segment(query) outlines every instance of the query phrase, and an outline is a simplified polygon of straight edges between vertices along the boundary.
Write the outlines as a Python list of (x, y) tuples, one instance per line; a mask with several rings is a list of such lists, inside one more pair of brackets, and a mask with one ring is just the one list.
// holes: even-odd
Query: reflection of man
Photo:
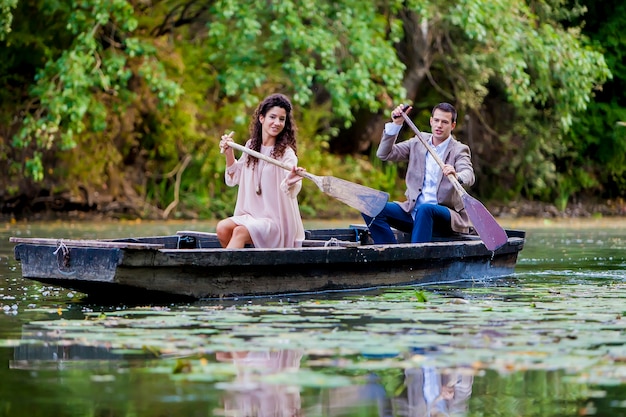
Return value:
[(264, 383), (262, 376), (299, 368), (301, 359), (303, 355), (300, 350), (280, 350), (274, 351), (220, 352), (216, 353), (216, 359), (220, 361), (232, 361), (237, 369), (237, 376), (233, 384), (233, 389), (228, 391), (224, 399), (224, 415), (239, 415), (249, 417), (292, 417), (300, 414), (301, 405), (299, 387)]
[(451, 389), (451, 398), (446, 399), (447, 403), (448, 413), (450, 416), (467, 414), (469, 410), (469, 399), (472, 393), (473, 377), (473, 373), (470, 369), (465, 372), (461, 372), (442, 375), (442, 386), (447, 387)]
[(403, 395), (394, 399), (394, 407), (397, 415), (415, 417), (427, 417), (465, 415), (468, 410), (468, 402), (472, 392), (473, 377), (471, 373), (455, 372), (441, 375), (432, 367), (427, 366), (416, 369), (406, 369), (405, 374), (405, 383), (406, 389)]
[(353, 415), (360, 408), (376, 406), (379, 416), (391, 416), (391, 404), (384, 387), (381, 384), (380, 378), (375, 374), (369, 374), (364, 384), (353, 385), (329, 389), (322, 398), (321, 406), (324, 411), (324, 416), (329, 417)]

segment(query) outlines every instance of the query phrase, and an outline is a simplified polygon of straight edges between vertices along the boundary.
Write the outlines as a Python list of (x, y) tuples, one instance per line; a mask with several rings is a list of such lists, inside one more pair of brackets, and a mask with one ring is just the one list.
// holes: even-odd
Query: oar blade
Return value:
[(462, 197), (463, 202), (469, 218), (481, 239), (489, 251), (494, 251), (507, 243), (508, 237), (505, 231), (497, 222), (494, 218), (481, 202), (470, 196), (466, 192)]
[(320, 187), (324, 193), (341, 201), (347, 205), (354, 208), (370, 217), (374, 217), (380, 213), (389, 199), (389, 194), (385, 192), (354, 183), (338, 178), (329, 176), (322, 177), (322, 187)]

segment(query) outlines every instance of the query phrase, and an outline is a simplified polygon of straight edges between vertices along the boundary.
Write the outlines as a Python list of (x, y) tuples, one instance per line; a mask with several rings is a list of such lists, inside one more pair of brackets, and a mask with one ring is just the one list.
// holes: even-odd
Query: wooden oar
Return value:
[[(447, 177), (461, 197), (469, 218), (481, 239), (489, 250), (494, 251), (508, 242), (508, 236), (504, 230), (481, 202), (469, 195), (459, 182), (454, 174), (447, 175)], [(402, 116), (406, 122), (412, 129), (425, 147), (441, 168), (443, 171), (444, 163), (430, 144), (422, 136), (419, 130), (405, 112), (402, 112)]]
[[(357, 184), (338, 178), (330, 176), (317, 176), (305, 171), (297, 173), (303, 177), (312, 180), (322, 192), (329, 195), (371, 217), (374, 217), (380, 213), (387, 202), (389, 197), (388, 193)], [(292, 167), (282, 162), (231, 141), (226, 143), (233, 148), (280, 167), (291, 172)]]

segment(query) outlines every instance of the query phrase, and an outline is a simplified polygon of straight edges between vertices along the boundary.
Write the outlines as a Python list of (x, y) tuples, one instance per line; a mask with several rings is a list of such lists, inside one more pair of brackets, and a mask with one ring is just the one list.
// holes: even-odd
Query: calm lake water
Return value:
[[(237, 300), (143, 306), (85, 304), (80, 293), (23, 280), (8, 237), (103, 238), (172, 234), (178, 230), (214, 231), (210, 223), (6, 223), (0, 232), (0, 416), (23, 417), (52, 416), (83, 417), (108, 416), (414, 416), (626, 416), (626, 218), (548, 221), (527, 219), (499, 219), (503, 227), (527, 230), (527, 241), (514, 274), (504, 280), (456, 286), (413, 287), (320, 296)], [(327, 222), (306, 227), (332, 226)], [(331, 225), (345, 227), (349, 221)]]

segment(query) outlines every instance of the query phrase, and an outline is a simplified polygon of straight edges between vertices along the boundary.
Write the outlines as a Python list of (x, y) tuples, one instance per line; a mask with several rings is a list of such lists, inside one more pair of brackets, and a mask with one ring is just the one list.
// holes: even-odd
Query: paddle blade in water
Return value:
[(323, 178), (321, 189), (323, 192), (335, 198), (369, 216), (374, 217), (380, 213), (389, 199), (388, 193), (350, 182), (336, 177), (327, 176)]
[(463, 202), (469, 218), (481, 239), (489, 250), (494, 251), (507, 243), (508, 237), (503, 228), (498, 224), (494, 218), (484, 206), (481, 202), (470, 196), (466, 192), (462, 197)]

